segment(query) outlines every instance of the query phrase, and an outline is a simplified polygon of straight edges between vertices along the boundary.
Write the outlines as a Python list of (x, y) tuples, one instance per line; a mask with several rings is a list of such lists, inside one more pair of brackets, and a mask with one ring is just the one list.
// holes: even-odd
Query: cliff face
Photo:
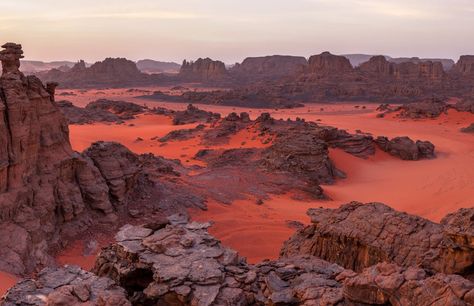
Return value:
[(346, 57), (334, 55), (328, 52), (324, 52), (318, 55), (314, 55), (309, 58), (307, 71), (308, 73), (329, 74), (337, 74), (351, 72), (354, 70), (350, 62)]
[(393, 263), (403, 267), (417, 266), (433, 272), (471, 276), (474, 261), (473, 224), (472, 219), (473, 209), (465, 209), (447, 216), (440, 224), (431, 222), (425, 219), (396, 211), (380, 203), (371, 203), (365, 204), (354, 202), (342, 206), (337, 209), (311, 209), (308, 213), (313, 224), (299, 231), (284, 244), (280, 255), (290, 257), (298, 255), (312, 255), (341, 265), (346, 268), (361, 271), (365, 268), (381, 262)]
[(25, 77), (19, 70), (19, 60), (22, 56), (21, 46), (11, 43), (3, 45), (4, 50), (0, 52), (3, 69), (3, 73), (0, 79), (0, 247), (0, 269), (15, 273), (30, 272), (35, 266), (49, 263), (50, 259), (47, 253), (49, 246), (57, 244), (59, 235), (69, 232), (76, 232), (84, 228), (94, 214), (113, 219), (113, 209), (108, 197), (108, 187), (96, 167), (73, 151), (69, 142), (67, 122), (54, 103), (54, 83), (44, 87), (40, 80), (33, 76)]
[(216, 61), (209, 58), (204, 59), (200, 58), (194, 62), (189, 62), (184, 60), (179, 73), (178, 78), (182, 80), (193, 81), (200, 81), (204, 82), (211, 81), (218, 81), (226, 78), (228, 74), (227, 70), (224, 63), (220, 61)]
[(454, 70), (462, 75), (467, 76), (474, 76), (474, 55), (463, 55), (456, 64), (454, 68)]
[(387, 61), (384, 56), (374, 56), (369, 61), (364, 63), (359, 66), (358, 70), (363, 73), (367, 74), (372, 77), (386, 77), (400, 79), (408, 79), (431, 80), (438, 80), (444, 77), (445, 73), (441, 62), (433, 62), (429, 61), (419, 62), (406, 62), (396, 63)]

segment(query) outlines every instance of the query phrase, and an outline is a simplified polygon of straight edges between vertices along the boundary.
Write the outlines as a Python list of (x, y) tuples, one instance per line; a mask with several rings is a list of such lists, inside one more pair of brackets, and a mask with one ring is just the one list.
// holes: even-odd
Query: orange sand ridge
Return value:
[[(438, 221), (447, 214), (463, 207), (471, 207), (474, 203), (474, 166), (474, 136), (460, 133), (459, 129), (474, 122), (474, 114), (452, 111), (433, 120), (404, 120), (389, 116), (383, 119), (376, 118), (375, 104), (353, 103), (335, 104), (311, 104), (303, 108), (287, 110), (260, 110), (221, 106), (197, 105), (203, 109), (218, 112), (225, 116), (231, 112), (247, 111), (255, 119), (261, 112), (268, 111), (276, 118), (303, 118), (354, 132), (359, 129), (377, 136), (408, 136), (413, 139), (428, 140), (436, 145), (437, 159), (417, 161), (402, 161), (380, 151), (366, 160), (357, 158), (340, 150), (330, 150), (330, 155), (336, 166), (347, 174), (347, 179), (337, 181), (335, 185), (323, 187), (333, 201), (320, 201), (304, 202), (292, 200), (290, 195), (272, 197), (259, 207), (253, 199), (233, 202), (232, 206), (211, 202), (207, 211), (192, 211), (193, 218), (202, 221), (213, 220), (214, 224), (210, 231), (225, 244), (236, 249), (253, 262), (266, 258), (277, 258), (282, 243), (295, 231), (287, 226), (287, 219), (308, 223), (310, 219), (304, 214), (309, 207), (335, 207), (354, 200), (365, 202), (376, 201), (385, 203), (396, 209)], [(186, 163), (200, 149), (205, 148), (196, 140), (171, 142), (161, 148), (158, 142), (150, 142), (149, 138), (164, 135), (171, 130), (190, 127), (171, 126), (170, 122), (156, 116), (144, 116), (126, 123), (134, 123), (135, 127), (120, 125), (71, 126), (71, 140), (76, 150), (82, 150), (95, 140), (113, 140), (121, 142), (137, 153), (150, 152), (170, 158), (179, 158)], [(252, 134), (243, 131), (231, 139), (231, 143), (221, 147), (225, 148), (236, 147), (244, 141), (249, 148), (258, 146), (258, 140), (251, 143)], [(130, 97), (121, 99), (153, 106), (161, 106), (173, 109), (183, 109), (187, 105), (143, 100)], [(135, 144), (136, 137), (141, 137), (146, 140)], [(353, 107), (366, 105), (366, 109)]]

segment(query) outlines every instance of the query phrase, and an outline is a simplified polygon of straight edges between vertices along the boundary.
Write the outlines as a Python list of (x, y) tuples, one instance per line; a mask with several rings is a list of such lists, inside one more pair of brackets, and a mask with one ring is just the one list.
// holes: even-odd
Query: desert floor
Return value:
[[(256, 205), (254, 199), (236, 201), (230, 205), (209, 201), (207, 211), (190, 211), (194, 220), (215, 222), (210, 232), (228, 246), (237, 250), (251, 262), (256, 262), (266, 258), (277, 258), (282, 243), (296, 230), (288, 225), (288, 221), (299, 221), (306, 224), (310, 221), (304, 212), (311, 207), (335, 207), (351, 201), (372, 202), (382, 202), (396, 209), (437, 221), (449, 213), (463, 207), (471, 207), (474, 203), (474, 135), (459, 133), (459, 129), (474, 122), (474, 114), (452, 111), (436, 119), (416, 120), (404, 120), (391, 116), (376, 118), (376, 104), (362, 103), (340, 103), (326, 104), (314, 103), (303, 108), (278, 110), (266, 109), (246, 109), (195, 104), (200, 108), (220, 113), (224, 116), (231, 112), (248, 111), (253, 120), (262, 112), (270, 112), (274, 118), (302, 118), (354, 132), (358, 130), (377, 136), (408, 136), (415, 140), (429, 140), (436, 146), (437, 158), (432, 160), (403, 161), (380, 151), (368, 159), (360, 159), (337, 149), (331, 149), (330, 155), (336, 166), (347, 174), (347, 179), (338, 180), (336, 184), (323, 187), (332, 200), (304, 202), (292, 199), (291, 194), (274, 196), (262, 205)], [(203, 147), (198, 139), (170, 142), (164, 146), (152, 137), (162, 137), (172, 130), (195, 127), (197, 124), (173, 126), (169, 118), (156, 115), (143, 115), (122, 125), (110, 124), (70, 125), (70, 137), (74, 150), (81, 151), (97, 140), (120, 142), (136, 153), (152, 153), (166, 157), (180, 159), (185, 165), (200, 164), (191, 157)], [(91, 90), (85, 92), (66, 90), (76, 95), (64, 96), (58, 95), (57, 99), (66, 99), (80, 106), (100, 98), (123, 100), (153, 106), (160, 106), (172, 109), (184, 109), (187, 105), (134, 98), (141, 91), (166, 90), (162, 88), (145, 88), (131, 91), (125, 89)], [(60, 264), (76, 264), (89, 269), (94, 261), (94, 254), (83, 256), (84, 243), (80, 241), (67, 248), (57, 259)], [(228, 144), (216, 148), (230, 148), (263, 146), (259, 140), (252, 140), (253, 135), (244, 131), (234, 136)], [(0, 274), (0, 294), (15, 281), (11, 276)], [(138, 136), (144, 140), (137, 141)]]

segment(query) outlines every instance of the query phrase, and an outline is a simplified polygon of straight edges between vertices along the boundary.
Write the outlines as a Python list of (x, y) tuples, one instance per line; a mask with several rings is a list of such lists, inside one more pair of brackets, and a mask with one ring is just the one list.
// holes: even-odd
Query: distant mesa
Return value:
[(228, 77), (228, 72), (223, 62), (215, 60), (208, 58), (200, 58), (195, 61), (188, 61), (184, 60), (180, 70), (178, 76), (181, 80), (194, 81), (201, 81), (205, 82), (210, 81), (219, 81), (224, 79)]
[(297, 56), (272, 55), (274, 56), (254, 57), (247, 57), (241, 64), (237, 63), (230, 71), (239, 78), (260, 79), (274, 79), (297, 74), (302, 72), (308, 64), (306, 58)]
[(308, 67), (306, 72), (310, 73), (327, 74), (332, 74), (350, 72), (354, 70), (348, 59), (343, 56), (334, 55), (328, 52), (323, 52), (322, 54), (316, 55), (311, 56), (308, 61)]
[(160, 73), (174, 73), (172, 74), (178, 73), (181, 67), (181, 65), (177, 63), (171, 62), (167, 62), (157, 61), (149, 59), (145, 59), (143, 60), (139, 60), (136, 64), (138, 69), (142, 72), (151, 74)]

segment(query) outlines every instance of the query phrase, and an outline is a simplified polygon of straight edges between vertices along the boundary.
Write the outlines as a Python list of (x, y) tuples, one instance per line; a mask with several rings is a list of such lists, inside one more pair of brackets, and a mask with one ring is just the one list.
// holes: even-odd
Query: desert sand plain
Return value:
[[(410, 120), (388, 116), (376, 119), (376, 103), (339, 103), (327, 104), (313, 103), (297, 109), (246, 109), (235, 107), (195, 105), (202, 109), (219, 113), (224, 116), (232, 112), (248, 111), (253, 120), (263, 112), (270, 112), (273, 118), (292, 119), (298, 117), (354, 132), (358, 130), (377, 136), (383, 135), (389, 137), (408, 136), (414, 139), (429, 140), (436, 146), (437, 158), (429, 160), (403, 161), (377, 149), (376, 155), (365, 159), (357, 158), (339, 149), (331, 149), (330, 156), (336, 166), (347, 174), (347, 178), (338, 180), (334, 185), (322, 186), (332, 200), (310, 201), (294, 200), (291, 194), (274, 196), (262, 205), (255, 205), (255, 199), (239, 200), (230, 205), (209, 201), (207, 211), (192, 211), (191, 216), (196, 220), (213, 220), (214, 224), (210, 232), (229, 246), (237, 250), (251, 262), (257, 262), (265, 258), (277, 258), (281, 244), (295, 231), (287, 225), (287, 221), (298, 221), (304, 223), (309, 221), (305, 213), (311, 207), (335, 207), (351, 201), (371, 202), (376, 201), (385, 203), (396, 209), (437, 221), (447, 214), (460, 208), (472, 205), (474, 191), (470, 186), (474, 176), (474, 144), (472, 135), (458, 132), (460, 128), (474, 122), (474, 114), (452, 110), (436, 119)], [(121, 142), (135, 153), (151, 153), (169, 158), (177, 158), (187, 165), (202, 163), (191, 158), (203, 147), (198, 139), (170, 142), (164, 146), (151, 138), (164, 136), (171, 130), (194, 127), (198, 124), (173, 126), (167, 117), (156, 115), (143, 115), (122, 125), (111, 124), (70, 125), (71, 142), (75, 150), (81, 151), (97, 140)], [(177, 110), (185, 109), (186, 104), (160, 102), (134, 98), (134, 94), (119, 89), (113, 90), (91, 91), (67, 98), (79, 106), (98, 98), (116, 99)], [(217, 148), (259, 147), (265, 146), (249, 132), (241, 131), (230, 139), (228, 144), (212, 147)], [(136, 141), (138, 136), (144, 141)]]
[[(306, 201), (297, 199), (291, 194), (273, 195), (261, 205), (255, 205), (256, 199), (250, 196), (246, 199), (238, 200), (229, 205), (213, 200), (208, 201), (208, 210), (204, 211), (195, 209), (189, 213), (194, 220), (214, 222), (209, 232), (228, 246), (237, 250), (252, 263), (277, 258), (281, 244), (294, 233), (295, 227), (290, 224), (306, 224), (310, 221), (306, 214), (307, 209), (314, 207), (327, 207), (334, 208), (351, 201), (372, 202), (383, 202), (396, 209), (437, 221), (447, 214), (460, 208), (472, 206), (474, 197), (474, 190), (469, 186), (474, 178), (474, 135), (459, 132), (460, 128), (474, 122), (474, 114), (452, 110), (436, 119), (406, 120), (392, 115), (377, 119), (376, 103), (343, 103), (315, 103), (294, 109), (245, 109), (236, 107), (195, 105), (204, 110), (217, 112), (224, 116), (232, 112), (248, 111), (253, 120), (263, 112), (269, 112), (275, 119), (302, 118), (353, 132), (357, 130), (377, 136), (382, 135), (390, 137), (408, 136), (414, 139), (429, 140), (436, 146), (437, 158), (428, 160), (403, 161), (377, 149), (376, 154), (366, 159), (358, 158), (339, 149), (330, 149), (330, 156), (336, 167), (346, 174), (347, 178), (338, 180), (334, 185), (322, 186), (330, 199)], [(197, 138), (181, 141), (172, 141), (164, 145), (156, 140), (173, 130), (194, 128), (197, 124), (173, 125), (170, 118), (165, 116), (145, 114), (119, 125), (100, 123), (81, 125), (70, 125), (70, 139), (74, 150), (82, 151), (96, 141), (118, 141), (136, 153), (150, 153), (173, 159), (179, 159), (185, 165), (202, 165), (202, 161), (194, 160), (193, 156), (204, 147)], [(103, 90), (68, 90), (66, 99), (78, 106), (84, 106), (91, 101), (101, 98), (128, 101), (153, 107), (158, 106), (176, 110), (183, 110), (187, 104), (161, 102), (136, 98), (137, 93), (124, 89), (107, 89)], [(76, 241), (57, 255), (58, 264), (75, 264), (89, 270), (93, 265), (96, 254), (112, 237), (93, 237), (99, 244), (89, 253), (85, 254), (86, 241)], [(211, 147), (220, 149), (263, 147), (267, 146), (254, 133), (244, 130), (232, 136), (228, 143)], [(0, 295), (16, 282), (18, 278), (0, 271)], [(143, 92), (167, 88), (141, 88)], [(62, 91), (58, 91), (59, 99)]]

